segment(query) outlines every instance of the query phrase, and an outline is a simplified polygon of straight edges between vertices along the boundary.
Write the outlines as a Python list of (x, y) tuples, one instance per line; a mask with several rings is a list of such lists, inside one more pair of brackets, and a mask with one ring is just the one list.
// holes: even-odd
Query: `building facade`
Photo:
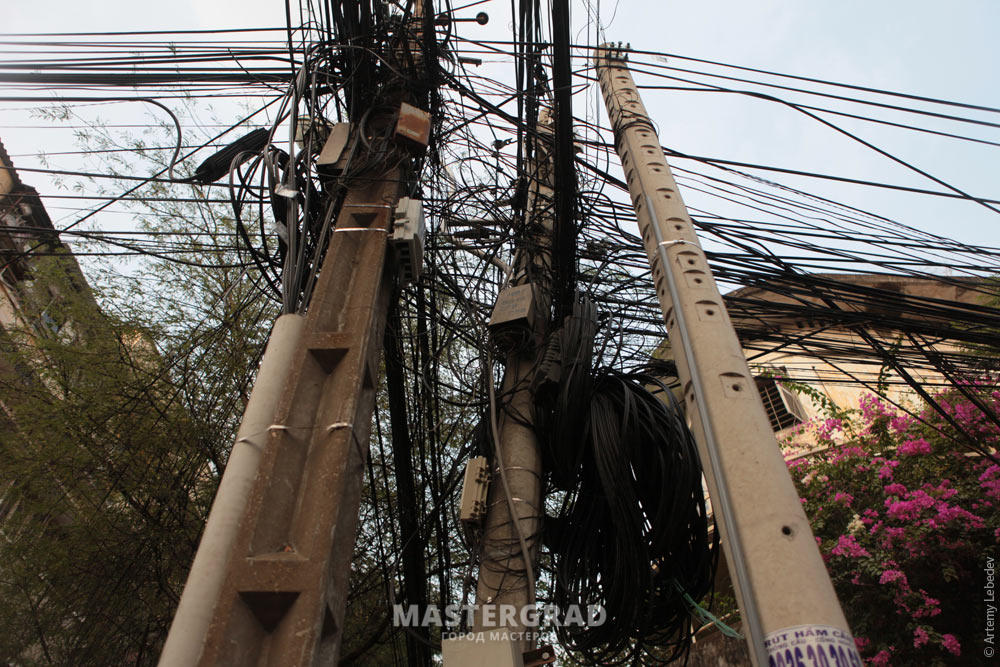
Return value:
[[(76, 342), (100, 316), (100, 311), (77, 261), (68, 248), (61, 242), (36, 190), (22, 182), (4, 146), (0, 141), (0, 378), (6, 386), (21, 387), (26, 397), (41, 389), (59, 398), (59, 387), (46, 376), (46, 362), (42, 350), (45, 340), (57, 336), (61, 342)], [(0, 479), (0, 524), (11, 530), (11, 525), (6, 523), (23, 499), (10, 492), (15, 481)], [(9, 436), (21, 426), (16, 415), (17, 392), (5, 392), (6, 402), (0, 399), (0, 422)]]
[[(931, 394), (949, 385), (948, 368), (960, 374), (975, 365), (977, 353), (959, 338), (966, 328), (961, 323), (997, 315), (990, 303), (991, 293), (982, 280), (882, 275), (826, 274), (819, 278), (837, 286), (837, 293), (813, 295), (763, 287), (745, 287), (725, 295), (727, 303), (770, 420), (780, 441), (799, 423), (823, 416), (826, 401), (842, 409), (857, 408), (863, 395), (876, 392), (890, 401), (905, 406), (919, 398), (912, 385), (917, 384)], [(796, 386), (810, 387), (812, 392), (796, 391)], [(836, 318), (823, 314), (837, 309)]]

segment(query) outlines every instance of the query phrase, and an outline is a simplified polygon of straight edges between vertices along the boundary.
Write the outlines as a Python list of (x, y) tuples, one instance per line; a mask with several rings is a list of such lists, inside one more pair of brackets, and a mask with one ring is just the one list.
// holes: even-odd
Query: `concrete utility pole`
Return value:
[(741, 347), (652, 124), (643, 105), (622, 52), (606, 44), (597, 51), (595, 64), (650, 265), (682, 383), (687, 417), (698, 445), (713, 507), (736, 588), (752, 660), (760, 667), (770, 664), (798, 664), (807, 658), (832, 664), (861, 665), (851, 634), (774, 436)]
[(196, 665), (202, 655), (226, 578), (232, 551), (261, 462), (262, 454), (267, 448), (270, 437), (269, 426), (275, 423), (275, 415), (295, 352), (298, 348), (305, 318), (294, 314), (287, 314), (278, 318), (271, 335), (233, 447), (210, 513), (160, 660), (161, 665)]
[[(398, 194), (399, 174), (395, 169), (373, 185), (351, 188), (338, 218), (319, 283), (291, 354), (282, 353), (287, 375), (272, 418), (261, 421), (249, 409), (245, 421), (255, 420), (253, 433), (244, 428), (234, 451), (239, 482), (229, 483), (231, 460), (206, 530), (225, 522), (233, 527), (240, 499), (221, 494), (239, 485), (246, 504), (230, 542), (206, 532), (161, 658), (160, 665), (335, 665), (339, 651), (350, 568), (379, 367), (378, 362), (391, 280), (384, 270), (387, 239)], [(257, 457), (256, 471), (242, 462)], [(216, 513), (226, 512), (228, 519), (216, 519)]]
[[(387, 241), (401, 189), (401, 168), (388, 168), (376, 178), (348, 185), (306, 316), (282, 315), (276, 325), (160, 660), (161, 667), (227, 664), (283, 667), (336, 664), (341, 646), (345, 608), (379, 368), (383, 332), (393, 279), (387, 268)], [(421, 25), (423, 5), (417, 3), (412, 19)], [(388, 114), (369, 123), (392, 121)], [(420, 49), (419, 31), (411, 46)]]
[[(537, 364), (536, 353), (549, 312), (552, 264), (551, 251), (554, 216), (552, 122), (547, 112), (541, 112), (536, 135), (529, 139), (533, 147), (532, 159), (528, 161), (528, 195), (526, 209), (526, 234), (522, 239), (523, 245), (515, 258), (511, 286), (534, 291), (535, 302), (532, 340), (508, 353), (502, 387), (499, 394), (491, 397), (491, 421), (497, 427), (490, 437), (497, 443), (496, 464), (489, 494), (477, 591), (477, 604), (484, 606), (504, 605), (517, 610), (515, 618), (493, 618), (493, 622), (484, 623), (484, 613), (477, 614), (475, 631), (503, 627), (512, 633), (531, 631), (521, 624), (521, 608), (535, 606), (535, 567), (540, 539), (541, 497), (541, 458), (534, 430), (534, 398), (531, 386)], [(518, 642), (522, 652), (531, 648), (531, 642)], [(501, 407), (500, 398), (506, 399)]]

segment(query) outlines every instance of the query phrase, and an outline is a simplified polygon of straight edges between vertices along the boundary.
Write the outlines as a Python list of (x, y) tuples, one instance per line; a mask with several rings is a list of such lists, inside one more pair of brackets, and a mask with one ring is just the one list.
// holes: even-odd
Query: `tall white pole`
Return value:
[(641, 101), (623, 53), (607, 44), (598, 49), (595, 64), (650, 265), (682, 384), (687, 417), (696, 439), (740, 606), (752, 660), (758, 666), (813, 664), (861, 665), (861, 661), (793, 483), (789, 475), (732, 324), (652, 124)]

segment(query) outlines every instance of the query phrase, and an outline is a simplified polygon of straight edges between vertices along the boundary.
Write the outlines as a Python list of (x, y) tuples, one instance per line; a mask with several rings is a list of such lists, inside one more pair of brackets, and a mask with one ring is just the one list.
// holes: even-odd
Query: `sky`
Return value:
[[(576, 42), (593, 41), (594, 25), (586, 26), (586, 16), (598, 10), (606, 39), (630, 43), (636, 49), (660, 51), (759, 68), (1000, 108), (1000, 42), (993, 33), (1000, 22), (1000, 2), (961, 0), (949, 3), (908, 0), (813, 2), (785, 0), (678, 2), (674, 0), (594, 0), (588, 12), (583, 3), (572, 0)], [(660, 129), (661, 144), (681, 152), (935, 189), (939, 186), (793, 111), (771, 103), (732, 95), (644, 90), (643, 100)], [(0, 4), (0, 29), (7, 33), (106, 30), (283, 26), (284, 4), (275, 0), (196, 2), (189, 0), (147, 4), (114, 0), (99, 2), (44, 0), (36, 2)], [(1000, 216), (973, 203), (834, 184), (769, 173), (768, 178), (828, 196), (972, 244), (1000, 246)], [(998, 147), (971, 145), (843, 119), (842, 126), (927, 171), (973, 194), (1000, 199)], [(72, 132), (21, 128), (40, 123), (27, 117), (22, 104), (0, 103), (0, 137), (20, 167), (38, 166), (33, 152), (72, 150)], [(508, 39), (510, 2), (490, 1), (456, 14), (467, 18), (485, 10), (492, 16), (489, 26), (461, 23), (461, 34), (484, 39)], [(55, 190), (42, 174), (22, 174), (22, 179), (47, 194)], [(1000, 140), (1000, 128), (969, 128), (977, 136)], [(961, 110), (962, 115), (990, 118), (984, 114)], [(117, 111), (126, 117), (139, 111)], [(594, 90), (586, 97), (593, 107)], [(666, 64), (686, 64), (669, 58)]]
[[(798, 2), (775, 0), (685, 3), (671, 1), (621, 4), (607, 33), (610, 39), (630, 41), (633, 46), (824, 79), (1000, 108), (1000, 44), (993, 29), (1000, 24), (1000, 2), (959, 2), (888, 1)], [(765, 102), (699, 93), (646, 93), (642, 97), (660, 127), (660, 142), (683, 152), (937, 189), (935, 184), (788, 109)], [(833, 197), (969, 242), (1000, 246), (1000, 217), (972, 203), (941, 202), (938, 198), (816, 183), (813, 179), (770, 176), (785, 183), (828, 193)], [(960, 146), (958, 142), (838, 119), (844, 127), (929, 172), (973, 194), (996, 197), (1000, 153), (996, 147)], [(658, 21), (637, 20), (646, 12), (654, 12)], [(1000, 131), (978, 135), (1000, 140)]]

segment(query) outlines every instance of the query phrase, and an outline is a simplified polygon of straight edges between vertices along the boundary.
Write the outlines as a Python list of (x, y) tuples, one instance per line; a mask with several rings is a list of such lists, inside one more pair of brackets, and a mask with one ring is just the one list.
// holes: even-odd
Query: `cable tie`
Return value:
[(288, 431), (289, 427), (285, 425), (277, 424), (273, 424), (268, 426), (266, 430), (269, 431)]
[(670, 247), (676, 245), (688, 244), (689, 245), (695, 245), (693, 242), (681, 239), (666, 241), (662, 241), (657, 244), (660, 247)]
[(363, 204), (348, 204), (346, 203), (341, 206), (346, 207), (369, 208), (383, 208), (390, 209), (394, 208), (391, 205), (387, 204), (361, 203)]
[(364, 231), (378, 231), (388, 233), (387, 229), (376, 227), (345, 227), (334, 229), (334, 233), (341, 232)]
[(342, 428), (353, 428), (353, 424), (349, 422), (336, 422), (326, 427), (326, 432), (329, 433)]
[(260, 450), (264, 448), (264, 445), (254, 441), (254, 440), (249, 437), (244, 437), (236, 440), (234, 444), (240, 444), (242, 443), (257, 449)]

